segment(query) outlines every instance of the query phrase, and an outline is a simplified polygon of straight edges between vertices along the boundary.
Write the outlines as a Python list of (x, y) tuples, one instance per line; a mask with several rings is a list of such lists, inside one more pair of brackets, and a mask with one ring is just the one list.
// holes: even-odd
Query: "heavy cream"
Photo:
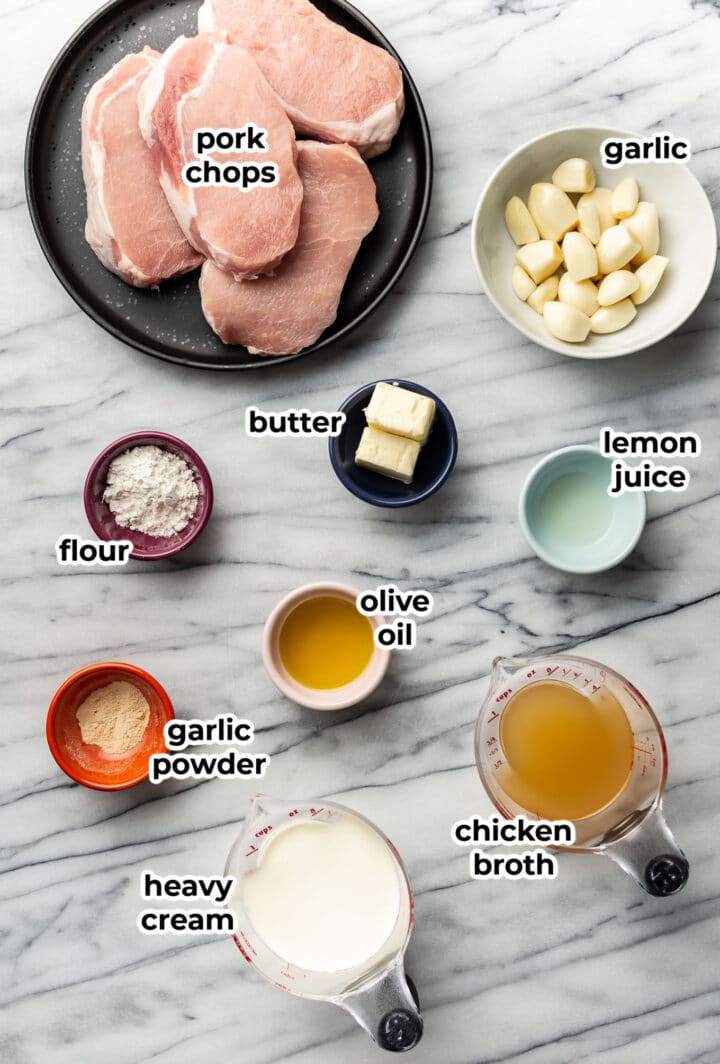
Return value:
[(265, 846), (259, 867), (240, 882), (240, 898), (255, 932), (271, 950), (290, 963), (311, 971), (332, 972), (350, 969), (374, 958), (388, 941), (396, 925), (406, 884), (397, 862), (385, 841), (361, 819), (346, 814), (331, 822), (302, 822), (283, 829)]

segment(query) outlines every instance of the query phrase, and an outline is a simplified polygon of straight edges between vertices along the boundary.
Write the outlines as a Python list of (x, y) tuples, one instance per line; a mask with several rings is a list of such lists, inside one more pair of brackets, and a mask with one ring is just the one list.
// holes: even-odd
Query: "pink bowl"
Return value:
[[(359, 591), (345, 584), (328, 582), (309, 584), (297, 589), (284, 598), (271, 613), (265, 625), (262, 651), (264, 664), (270, 677), (278, 689), (287, 697), (301, 706), (317, 710), (341, 710), (357, 704), (365, 699), (380, 685), (387, 671), (391, 655), (389, 651), (376, 646), (367, 667), (356, 680), (341, 687), (329, 689), (311, 689), (297, 682), (285, 669), (279, 653), (279, 638), (282, 627), (289, 614), (302, 603), (314, 597), (332, 597), (343, 598), (355, 604)], [(379, 615), (366, 618), (375, 630), (385, 623), (385, 618)]]
[[(198, 454), (183, 441), (166, 433), (151, 431), (141, 431), (126, 435), (106, 447), (94, 462), (86, 478), (84, 489), (84, 502), (87, 518), (96, 535), (103, 540), (128, 540), (133, 543), (132, 559), (157, 560), (172, 557), (189, 547), (203, 531), (211, 515), (214, 497), (212, 481), (207, 468)], [(186, 528), (170, 537), (154, 537), (118, 526), (109, 507), (103, 500), (109, 466), (114, 459), (129, 449), (140, 446), (157, 446), (182, 458), (191, 468), (199, 488), (197, 508)]]

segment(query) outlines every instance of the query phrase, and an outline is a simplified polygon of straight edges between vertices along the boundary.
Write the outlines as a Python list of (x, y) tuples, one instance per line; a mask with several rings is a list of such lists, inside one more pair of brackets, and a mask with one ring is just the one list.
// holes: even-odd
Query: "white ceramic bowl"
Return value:
[[(679, 328), (698, 306), (712, 280), (717, 256), (717, 234), (712, 208), (701, 185), (685, 165), (673, 163), (631, 163), (617, 169), (602, 166), (599, 147), (606, 138), (630, 137), (636, 134), (599, 127), (568, 127), (551, 132), (521, 146), (498, 167), (487, 183), (476, 209), (472, 227), (472, 254), (486, 294), (505, 318), (534, 342), (556, 352), (586, 359), (602, 359), (633, 353), (657, 343)], [(517, 249), (506, 228), (504, 218), (505, 204), (515, 194), (526, 202), (531, 184), (550, 180), (554, 169), (564, 160), (571, 157), (587, 158), (595, 169), (597, 186), (615, 187), (624, 177), (634, 177), (639, 183), (641, 199), (656, 202), (660, 218), (660, 253), (671, 260), (654, 296), (639, 308), (635, 320), (624, 329), (609, 335), (590, 335), (583, 344), (572, 344), (556, 339), (546, 329), (543, 318), (517, 297), (512, 288), (511, 277)]]

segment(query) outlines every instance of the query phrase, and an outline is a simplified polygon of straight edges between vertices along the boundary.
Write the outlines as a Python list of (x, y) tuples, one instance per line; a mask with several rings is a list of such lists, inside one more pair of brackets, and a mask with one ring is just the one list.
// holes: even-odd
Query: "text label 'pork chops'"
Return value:
[(238, 152), (267, 154), (269, 150), (268, 131), (249, 122), (241, 128), (199, 128), (194, 131), (193, 144), (195, 159), (187, 162), (182, 171), (183, 181), (188, 185), (197, 187), (230, 186), (246, 190), (255, 186), (274, 187), (279, 184), (280, 172), (278, 164), (272, 161), (265, 162), (261, 165), (252, 161), (239, 163), (235, 161), (223, 162), (207, 157), (206, 153), (219, 153)]

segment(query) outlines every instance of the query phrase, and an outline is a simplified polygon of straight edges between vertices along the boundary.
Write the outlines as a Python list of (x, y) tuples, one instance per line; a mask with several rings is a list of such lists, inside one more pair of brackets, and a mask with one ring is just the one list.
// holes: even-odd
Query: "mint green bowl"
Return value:
[(618, 496), (607, 496), (607, 489), (611, 481), (612, 461), (593, 446), (572, 446), (553, 452), (538, 463), (527, 477), (519, 500), (519, 519), (524, 534), (533, 551), (548, 564), (563, 571), (579, 574), (599, 573), (617, 566), (635, 549), (646, 522), (646, 497), (644, 492), (627, 492)]

